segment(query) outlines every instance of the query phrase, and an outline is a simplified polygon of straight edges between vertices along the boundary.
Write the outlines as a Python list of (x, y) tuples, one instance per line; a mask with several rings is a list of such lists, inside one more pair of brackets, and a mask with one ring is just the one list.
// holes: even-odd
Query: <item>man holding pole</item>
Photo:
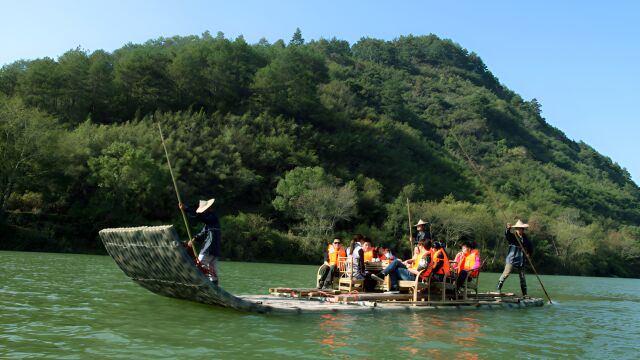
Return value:
[[(527, 288), (525, 276), (525, 256), (529, 256), (532, 252), (532, 247), (531, 243), (524, 232), (524, 228), (528, 228), (528, 224), (523, 223), (520, 219), (513, 227), (510, 223), (508, 223), (505, 231), (505, 238), (509, 244), (504, 271), (500, 277), (497, 287), (498, 292), (500, 292), (505, 281), (514, 269), (519, 272), (521, 290), (523, 296), (527, 296)], [(512, 227), (516, 229), (516, 233), (514, 235), (511, 231)], [(526, 250), (526, 254), (522, 252)]]
[(419, 219), (418, 223), (413, 226), (416, 227), (417, 232), (414, 239), (413, 240), (414, 254), (420, 253), (417, 245), (420, 240), (428, 241), (431, 240), (431, 236), (430, 232), (426, 229), (427, 222), (426, 222), (421, 219)]
[(193, 210), (193, 208), (186, 206), (180, 202), (179, 205), (180, 209), (185, 211), (191, 217), (205, 224), (200, 232), (188, 241), (188, 246), (193, 247), (193, 242), (205, 241), (199, 253), (198, 258), (200, 264), (204, 270), (210, 281), (217, 285), (218, 283), (217, 259), (221, 253), (220, 248), (221, 236), (221, 232), (219, 219), (212, 206), (215, 201), (213, 198), (208, 200), (200, 200), (197, 209)]

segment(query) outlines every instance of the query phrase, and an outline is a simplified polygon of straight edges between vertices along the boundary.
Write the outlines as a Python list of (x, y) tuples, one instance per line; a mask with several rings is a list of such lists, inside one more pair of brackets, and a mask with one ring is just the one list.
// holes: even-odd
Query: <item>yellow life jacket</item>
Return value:
[(427, 251), (422, 251), (414, 255), (414, 261), (411, 267), (413, 268), (411, 269), (417, 270), (421, 261), (423, 257), (429, 254), (429, 252)]

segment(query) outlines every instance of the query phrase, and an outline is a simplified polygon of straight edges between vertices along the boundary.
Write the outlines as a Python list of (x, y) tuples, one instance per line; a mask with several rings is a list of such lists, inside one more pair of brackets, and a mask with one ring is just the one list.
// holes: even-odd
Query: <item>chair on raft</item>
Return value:
[(362, 288), (364, 284), (364, 280), (358, 279), (353, 279), (353, 257), (338, 257), (338, 268), (340, 273), (340, 277), (338, 283), (338, 290), (345, 290), (350, 292), (356, 287)]
[(432, 289), (437, 290), (441, 293), (441, 300), (444, 302), (447, 298), (447, 291), (455, 297), (455, 283), (451, 283), (451, 278), (448, 274), (444, 274), (442, 281), (435, 281), (433, 272), (426, 276), (425, 275), (425, 270), (420, 271), (414, 280), (402, 280), (398, 281), (399, 289), (401, 290), (408, 290), (413, 296), (413, 302), (418, 301), (418, 294), (422, 292), (426, 289), (427, 291), (427, 301), (431, 303), (431, 295)]
[(482, 263), (480, 267), (477, 271), (477, 272), (473, 277), (470, 273), (464, 283), (464, 287), (462, 293), (463, 299), (466, 300), (468, 299), (468, 290), (472, 290), (476, 293), (475, 294), (477, 298), (479, 283), (479, 277), (482, 266)]

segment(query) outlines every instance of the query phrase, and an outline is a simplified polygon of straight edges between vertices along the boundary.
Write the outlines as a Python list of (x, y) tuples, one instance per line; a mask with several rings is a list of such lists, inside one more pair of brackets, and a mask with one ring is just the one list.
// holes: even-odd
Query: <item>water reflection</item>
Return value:
[(321, 315), (322, 322), (319, 324), (321, 332), (320, 338), (323, 345), (325, 345), (331, 349), (341, 348), (346, 346), (348, 340), (346, 328), (342, 321), (339, 321), (339, 317), (343, 318), (346, 316), (339, 316), (330, 314)]
[(412, 314), (407, 323), (407, 337), (411, 340), (410, 344), (399, 347), (400, 351), (411, 357), (419, 356), (434, 359), (451, 359), (453, 354), (453, 359), (481, 359), (476, 348), (478, 339), (481, 335), (481, 326), (479, 320), (472, 316), (466, 316), (459, 318), (441, 317), (429, 311)]

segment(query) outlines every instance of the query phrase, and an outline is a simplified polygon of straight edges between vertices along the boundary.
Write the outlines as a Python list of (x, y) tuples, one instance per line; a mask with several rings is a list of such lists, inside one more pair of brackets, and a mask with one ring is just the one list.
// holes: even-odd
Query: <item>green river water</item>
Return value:
[[(596, 358), (637, 359), (640, 339), (640, 280), (557, 276), (542, 276), (542, 280), (555, 304), (537, 308), (488, 310), (479, 309), (431, 311), (413, 313), (397, 312), (361, 314), (256, 315), (155, 295), (129, 280), (109, 256), (11, 252), (0, 252), (0, 359), (100, 359), (104, 358), (137, 359), (236, 359), (269, 358), (323, 359), (327, 358), (404, 359), (427, 359)], [(270, 286), (311, 287), (318, 267), (312, 266), (230, 262), (221, 262), (221, 286), (235, 294), (265, 294)], [(480, 280), (481, 290), (492, 290), (499, 274), (483, 273)], [(534, 276), (528, 275), (531, 296), (542, 297), (543, 293)], [(517, 275), (508, 278), (505, 291), (519, 291)]]

